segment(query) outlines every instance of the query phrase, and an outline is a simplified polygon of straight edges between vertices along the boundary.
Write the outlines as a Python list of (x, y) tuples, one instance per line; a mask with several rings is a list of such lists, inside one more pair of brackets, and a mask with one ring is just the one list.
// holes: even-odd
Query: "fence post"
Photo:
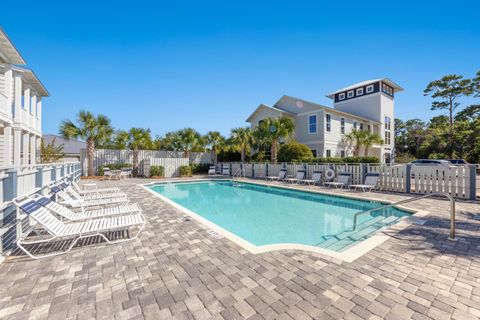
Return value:
[(252, 165), (252, 178), (255, 178), (255, 166), (253, 162)]
[(469, 172), (469, 176), (465, 178), (470, 180), (469, 186), (470, 188), (470, 195), (469, 199), (472, 200), (476, 200), (477, 197), (476, 192), (476, 173), (477, 165), (475, 164), (469, 164), (468, 166)]
[(43, 186), (44, 188), (43, 181), (43, 166), (41, 166), (37, 168), (36, 176), (35, 181), (35, 188), (39, 188), (39, 193), (42, 194), (43, 194)]
[(57, 173), (55, 164), (53, 167), (52, 165), (51, 176), (51, 181), (52, 183), (56, 182), (57, 178)]
[(411, 164), (406, 164), (405, 185), (405, 191), (406, 193), (410, 193), (411, 191)]
[(265, 177), (268, 177), (269, 175), (269, 164), (267, 161), (265, 164)]
[(4, 179), (4, 186), (3, 191), (4, 193), (3, 198), (4, 202), (6, 202), (15, 199), (17, 196), (17, 173), (18, 173), (16, 169), (10, 169), (5, 172), (8, 176)]
[(363, 181), (365, 181), (366, 175), (368, 171), (368, 165), (363, 163), (361, 163), (360, 166), (361, 175), (361, 179), (360, 184), (363, 184)]

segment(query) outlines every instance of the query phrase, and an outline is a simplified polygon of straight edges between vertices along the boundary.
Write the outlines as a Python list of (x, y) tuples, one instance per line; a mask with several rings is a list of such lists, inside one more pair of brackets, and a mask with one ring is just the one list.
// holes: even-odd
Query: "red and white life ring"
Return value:
[(329, 180), (332, 180), (335, 176), (335, 174), (334, 169), (333, 171), (330, 167), (329, 169), (327, 169), (325, 173), (325, 177)]

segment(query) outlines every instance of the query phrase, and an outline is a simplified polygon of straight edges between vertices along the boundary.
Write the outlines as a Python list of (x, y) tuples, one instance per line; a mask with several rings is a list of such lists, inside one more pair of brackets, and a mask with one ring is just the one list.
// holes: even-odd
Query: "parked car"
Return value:
[(418, 159), (410, 162), (410, 164), (417, 166), (450, 166), (452, 165), (449, 161), (445, 160), (427, 159)]

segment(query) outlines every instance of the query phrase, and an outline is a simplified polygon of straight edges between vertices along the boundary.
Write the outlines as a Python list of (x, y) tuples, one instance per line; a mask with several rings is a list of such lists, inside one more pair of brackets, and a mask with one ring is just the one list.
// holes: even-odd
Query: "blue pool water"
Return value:
[(358, 217), (356, 230), (352, 231), (354, 213), (382, 206), (384, 204), (373, 201), (366, 201), (274, 187), (262, 186), (248, 183), (216, 180), (210, 181), (168, 183), (157, 184), (149, 187), (154, 191), (251, 243), (257, 246), (284, 243), (294, 243), (321, 247), (336, 251), (341, 251), (358, 242), (367, 238), (380, 229), (397, 221), (411, 213), (395, 208), (378, 210), (369, 214), (363, 214)]

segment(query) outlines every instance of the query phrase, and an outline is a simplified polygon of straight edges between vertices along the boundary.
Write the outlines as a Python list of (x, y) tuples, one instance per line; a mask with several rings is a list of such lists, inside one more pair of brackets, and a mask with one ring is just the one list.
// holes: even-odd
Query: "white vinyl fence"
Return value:
[(233, 162), (229, 163), (217, 163), (217, 170), (222, 170), (223, 167), (230, 167), (231, 176), (243, 170), (243, 176), (254, 178), (263, 178), (266, 176), (278, 176), (280, 169), (286, 169), (288, 175), (294, 176), (298, 170), (306, 170), (306, 178), (310, 180), (314, 171), (320, 171), (325, 173), (328, 169), (332, 169), (335, 173), (334, 179), (342, 172), (347, 172), (352, 173), (352, 184), (362, 184), (365, 176), (368, 172), (375, 172), (379, 173), (379, 180), (378, 189), (386, 191), (407, 193), (426, 194), (440, 192), (448, 193), (457, 198), (472, 199), (476, 199), (476, 165), (446, 166), (413, 166), (409, 164), (332, 164), (317, 163), (315, 164), (298, 163), (245, 163)]
[(48, 194), (51, 185), (64, 179), (73, 180), (77, 181), (80, 178), (81, 170), (79, 161), (72, 163), (63, 163), (47, 164), (29, 165), (13, 167), (0, 167), (0, 209), (2, 213), (0, 216), (0, 256), (4, 254), (15, 247), (16, 241), (21, 234), (28, 231), (30, 227), (28, 219), (25, 215), (18, 211), (12, 203), (12, 199), (28, 196), (37, 193)]
[[(145, 158), (150, 160), (150, 165), (162, 165), (165, 169), (165, 177), (175, 177), (179, 175), (178, 168), (182, 166), (194, 163), (197, 164), (211, 164), (211, 154), (208, 152), (203, 153), (199, 152), (192, 152), (187, 159), (182, 152), (172, 151), (139, 150), (138, 153), (138, 158), (140, 171), (139, 174), (143, 176), (142, 162)], [(96, 175), (99, 168), (106, 165), (123, 163), (132, 165), (133, 161), (133, 151), (129, 150), (97, 149), (94, 156), (94, 171)], [(87, 175), (87, 157), (86, 150), (82, 148), (81, 153), (82, 174)]]

